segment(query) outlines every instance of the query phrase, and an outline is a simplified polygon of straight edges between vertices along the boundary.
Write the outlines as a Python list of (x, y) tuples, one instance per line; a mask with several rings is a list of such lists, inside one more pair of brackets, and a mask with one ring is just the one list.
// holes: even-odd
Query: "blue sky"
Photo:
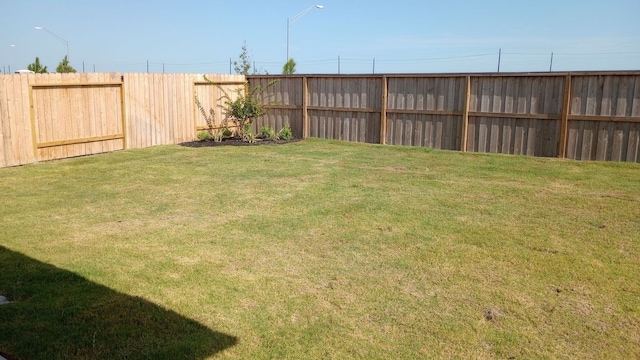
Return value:
[(548, 71), (553, 51), (553, 70), (640, 70), (640, 0), (487, 0), (483, 1), (459, 0), (422, 1), (418, 0), (375, 1), (353, 0), (274, 0), (268, 1), (226, 0), (197, 1), (87, 0), (0, 0), (0, 71), (23, 69), (38, 56), (52, 72), (66, 53), (66, 45), (52, 34), (33, 28), (40, 25), (68, 42), (72, 66), (79, 70), (105, 72), (146, 72), (148, 60), (150, 72), (173, 72), (229, 73), (229, 60), (237, 59), (244, 41), (259, 72), (280, 73), (286, 58), (287, 19), (319, 3), (324, 9), (313, 9), (290, 25), (290, 55), (297, 63), (298, 73), (338, 73), (392, 73), (487, 72), (497, 71), (499, 49), (501, 71)]

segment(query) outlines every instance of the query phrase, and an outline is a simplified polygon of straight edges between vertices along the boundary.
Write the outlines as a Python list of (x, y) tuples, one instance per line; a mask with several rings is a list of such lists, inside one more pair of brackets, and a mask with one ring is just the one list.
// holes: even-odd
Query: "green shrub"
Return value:
[(250, 143), (255, 143), (256, 141), (256, 135), (255, 135), (251, 126), (252, 125), (247, 125), (249, 126), (246, 126), (243, 132), (242, 139), (247, 142)]
[(272, 127), (268, 125), (263, 125), (260, 131), (261, 132), (261, 136), (265, 139), (274, 141), (279, 139), (279, 135)]
[(215, 142), (221, 142), (223, 139), (223, 131), (221, 130), (215, 130), (217, 131), (213, 132), (212, 137)]
[(210, 139), (211, 135), (209, 131), (201, 131), (197, 133), (197, 138), (200, 140), (206, 140)]
[(222, 130), (222, 136), (226, 138), (229, 137), (230, 137), (234, 134), (233, 133), (229, 128), (225, 126)]
[(284, 140), (288, 140), (292, 138), (293, 134), (289, 123), (286, 123), (282, 129), (280, 130), (278, 134), (279, 138), (283, 139)]
[(269, 133), (273, 131), (273, 128), (269, 125), (263, 125), (260, 130), (261, 135), (266, 137)]
[[(197, 96), (196, 95), (195, 102), (199, 110), (205, 119), (208, 129), (209, 136), (210, 134), (211, 136), (213, 132), (215, 112), (213, 108), (209, 109), (209, 113), (207, 116), (207, 113), (202, 105), (199, 100)], [(200, 140), (205, 140), (209, 138), (208, 136), (206, 139), (202, 139)]]

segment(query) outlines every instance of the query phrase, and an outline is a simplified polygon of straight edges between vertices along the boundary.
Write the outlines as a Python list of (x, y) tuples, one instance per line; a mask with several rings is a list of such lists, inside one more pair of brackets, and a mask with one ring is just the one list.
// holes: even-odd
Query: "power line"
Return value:
[[(297, 65), (326, 69), (321, 72), (335, 73), (335, 63), (340, 70), (342, 64), (359, 72), (366, 68), (373, 69), (373, 74), (380, 68), (385, 68), (384, 72), (393, 72), (406, 66), (443, 66), (442, 61), (450, 68), (465, 69), (453, 71), (472, 71), (480, 68), (489, 69), (491, 59), (496, 59), (500, 64), (510, 68), (519, 67), (531, 67), (530, 62), (524, 60), (540, 61), (540, 58), (547, 58), (548, 69), (552, 70), (556, 62), (567, 64), (569, 58), (580, 57), (582, 63), (589, 60), (602, 62), (604, 56), (610, 56), (615, 60), (623, 58), (627, 61), (640, 57), (640, 51), (604, 51), (596, 49), (595, 51), (576, 52), (538, 51), (504, 51), (469, 54), (453, 54), (445, 56), (419, 56), (404, 58), (383, 58), (379, 57), (365, 58), (340, 56), (332, 58), (304, 59), (297, 61)], [(81, 62), (83, 71), (87, 65), (89, 71), (95, 70), (97, 66), (100, 71), (125, 71), (135, 69), (135, 71), (151, 71), (150, 66), (156, 71), (189, 72), (204, 71), (225, 72), (222, 67), (231, 64), (231, 60), (219, 60), (221, 61), (189, 62), (164, 62), (156, 60), (152, 61), (136, 62), (120, 61), (108, 62), (100, 61), (96, 62), (86, 61)], [(279, 69), (282, 64), (281, 61), (268, 60), (266, 61), (254, 61), (255, 66), (263, 68)], [(9, 72), (6, 65), (2, 69), (3, 74)], [(623, 68), (613, 65), (609, 70)]]
[[(490, 53), (484, 53), (463, 55), (443, 56), (428, 57), (385, 59), (386, 58), (375, 57), (376, 63), (399, 63), (422, 62), (448, 60), (467, 59), (496, 56), (495, 52)], [(553, 51), (554, 56), (578, 56), (601, 55), (639, 55), (640, 51), (618, 52), (561, 52)], [(229, 62), (225, 59), (224, 61), (199, 62), (188, 62), (180, 63), (157, 61), (148, 61), (149, 65), (185, 66), (198, 66), (225, 65)], [(144, 66), (148, 62), (134, 62), (130, 63), (112, 62), (96, 62), (86, 61), (84, 62), (102, 66)], [(551, 52), (531, 52), (509, 51), (501, 51), (501, 55), (536, 56), (549, 56)], [(314, 59), (297, 61), (298, 64), (307, 64), (334, 63), (337, 58), (325, 58), (323, 59)], [(340, 57), (341, 62), (362, 63), (370, 63), (373, 58), (350, 58)], [(270, 65), (277, 65), (282, 63), (279, 61), (255, 61), (259, 64)]]

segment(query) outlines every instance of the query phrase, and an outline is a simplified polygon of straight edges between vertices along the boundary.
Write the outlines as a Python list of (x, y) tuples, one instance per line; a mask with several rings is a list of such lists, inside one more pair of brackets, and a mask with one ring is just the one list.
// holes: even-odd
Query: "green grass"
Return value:
[(170, 146), (120, 152), (0, 170), (0, 292), (16, 302), (0, 306), (0, 352), (24, 358), (237, 358), (476, 358), (640, 358), (640, 164), (582, 162), (345, 143), (313, 139), (278, 146), (194, 148)]

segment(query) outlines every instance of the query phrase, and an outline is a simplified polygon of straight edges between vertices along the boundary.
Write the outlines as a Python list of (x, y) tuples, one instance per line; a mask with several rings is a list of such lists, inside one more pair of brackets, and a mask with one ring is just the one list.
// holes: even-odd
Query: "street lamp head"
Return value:
[(289, 55), (289, 47), (290, 29), (290, 25), (292, 24), (310, 11), (311, 11), (315, 8), (319, 9), (323, 9), (324, 7), (323, 5), (317, 4), (309, 7), (298, 14), (290, 18), (287, 18), (287, 62), (290, 60)]
[(65, 39), (56, 34), (49, 30), (41, 26), (35, 26), (34, 29), (39, 30), (43, 30), (55, 37), (64, 44), (66, 45), (67, 51), (67, 55), (66, 57), (68, 61), (69, 57), (69, 42)]

